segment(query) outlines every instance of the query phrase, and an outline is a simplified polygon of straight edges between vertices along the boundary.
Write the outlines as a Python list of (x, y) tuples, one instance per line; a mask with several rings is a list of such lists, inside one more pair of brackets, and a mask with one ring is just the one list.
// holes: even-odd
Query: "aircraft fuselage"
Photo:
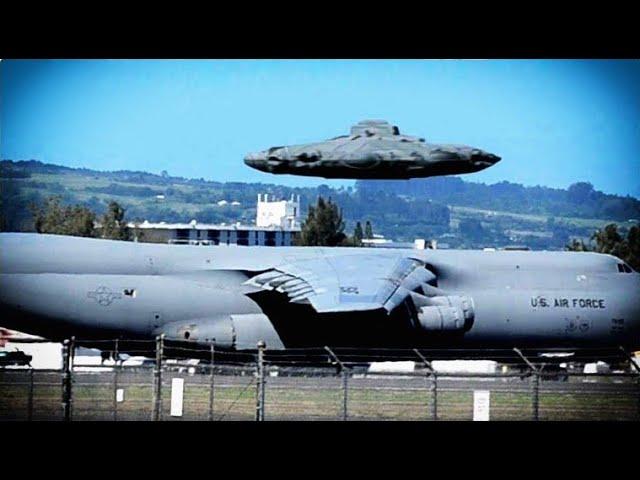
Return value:
[(51, 235), (2, 233), (0, 237), (0, 306), (2, 310), (1, 326), (50, 338), (153, 338), (160, 333), (174, 339), (204, 342), (215, 341), (227, 349), (254, 349), (257, 340), (266, 340), (269, 348), (323, 346), (427, 348), (433, 346), (487, 348), (530, 346), (539, 348), (574, 347), (624, 347), (634, 350), (640, 349), (640, 275), (617, 267), (624, 262), (609, 255), (578, 252), (424, 250), (397, 251), (425, 261), (437, 277), (437, 288), (472, 298), (475, 315), (470, 328), (463, 332), (428, 332), (415, 327), (399, 306), (396, 312), (373, 311), (317, 314), (310, 305), (292, 305), (278, 293), (260, 292), (244, 282), (253, 275), (284, 263), (347, 252), (357, 264), (359, 255), (387, 255), (386, 251), (367, 248), (188, 246), (123, 242)]

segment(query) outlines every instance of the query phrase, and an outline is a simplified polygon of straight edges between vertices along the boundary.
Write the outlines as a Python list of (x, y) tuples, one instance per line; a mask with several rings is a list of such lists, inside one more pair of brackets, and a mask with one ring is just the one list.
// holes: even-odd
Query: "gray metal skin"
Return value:
[(248, 166), (268, 173), (350, 179), (403, 179), (455, 174), (473, 173), (489, 167), (500, 161), (500, 157), (477, 148), (461, 145), (429, 144), (424, 139), (400, 134), (398, 128), (380, 120), (365, 120), (351, 127), (350, 135), (346, 135), (322, 142), (270, 148), (264, 151), (248, 154), (244, 160)]
[[(222, 349), (251, 350), (262, 339), (270, 350), (324, 345), (358, 347), (410, 347), (497, 348), (518, 346), (553, 347), (622, 347), (640, 350), (640, 274), (618, 271), (619, 258), (601, 254), (569, 252), (418, 250), (381, 250), (362, 248), (187, 246), (139, 243), (24, 233), (0, 233), (0, 301), (2, 326), (59, 340), (74, 335), (79, 338), (153, 338), (162, 332), (170, 339), (209, 342), (214, 340)], [(441, 304), (444, 297), (451, 304), (464, 297), (471, 316), (463, 318), (464, 326), (449, 330), (434, 328), (433, 315), (419, 314), (421, 302)], [(424, 312), (459, 311), (448, 307), (424, 307)], [(325, 263), (334, 275), (321, 273)]]

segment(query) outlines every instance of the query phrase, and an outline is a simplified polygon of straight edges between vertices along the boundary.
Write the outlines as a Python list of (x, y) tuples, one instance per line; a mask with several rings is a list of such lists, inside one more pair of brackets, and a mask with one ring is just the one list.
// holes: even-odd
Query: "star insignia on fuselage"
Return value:
[(97, 301), (97, 303), (103, 306), (107, 306), (111, 304), (115, 299), (120, 299), (122, 295), (120, 293), (116, 293), (112, 291), (106, 286), (100, 286), (94, 291), (87, 292), (87, 296)]

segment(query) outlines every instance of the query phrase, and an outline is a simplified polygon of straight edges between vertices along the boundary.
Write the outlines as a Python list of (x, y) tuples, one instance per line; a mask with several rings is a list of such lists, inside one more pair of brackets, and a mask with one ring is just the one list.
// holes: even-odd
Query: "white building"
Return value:
[(387, 239), (382, 235), (378, 234), (373, 234), (373, 238), (368, 239), (363, 237), (362, 242), (363, 246), (369, 247), (373, 247), (390, 246), (394, 243), (393, 240)]
[[(198, 245), (291, 246), (295, 237), (300, 230), (300, 199), (292, 196), (290, 200), (274, 201), (269, 201), (267, 193), (262, 200), (262, 195), (258, 195), (257, 212), (255, 225), (243, 225), (239, 223), (228, 225), (224, 223), (220, 224), (211, 224), (199, 223), (195, 219), (188, 223), (168, 223), (164, 222), (152, 223), (146, 221), (139, 223), (130, 222), (128, 226), (133, 229), (137, 239), (142, 232), (141, 241), (148, 242)], [(216, 203), (220, 206), (230, 205), (238, 206), (241, 202), (222, 200)]]
[(252, 246), (291, 246), (294, 238), (300, 229), (281, 228), (276, 226), (264, 227), (237, 224), (233, 225), (219, 224), (206, 224), (193, 221), (189, 223), (151, 223), (146, 221), (140, 224), (128, 223), (129, 227), (135, 229), (137, 235), (142, 234), (142, 242), (199, 245), (229, 245)]
[(300, 199), (299, 194), (296, 199), (292, 193), (290, 200), (269, 200), (268, 194), (264, 194), (264, 199), (259, 193), (258, 196), (256, 222), (256, 226), (261, 227), (277, 227), (287, 229), (295, 229), (299, 228), (300, 222)]

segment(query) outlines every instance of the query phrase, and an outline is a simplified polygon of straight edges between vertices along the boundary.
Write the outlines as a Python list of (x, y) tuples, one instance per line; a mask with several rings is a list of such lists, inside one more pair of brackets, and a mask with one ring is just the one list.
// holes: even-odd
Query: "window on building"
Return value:
[(273, 231), (269, 231), (265, 232), (265, 245), (268, 246), (276, 246), (275, 239), (275, 232)]
[(220, 241), (220, 231), (216, 230), (207, 230), (207, 240), (213, 245), (219, 245)]
[(176, 232), (176, 238), (180, 240), (188, 240), (190, 236), (190, 230), (188, 229), (177, 229)]
[(246, 246), (250, 245), (249, 244), (249, 232), (245, 230), (239, 230), (241, 231), (237, 231), (237, 245)]

